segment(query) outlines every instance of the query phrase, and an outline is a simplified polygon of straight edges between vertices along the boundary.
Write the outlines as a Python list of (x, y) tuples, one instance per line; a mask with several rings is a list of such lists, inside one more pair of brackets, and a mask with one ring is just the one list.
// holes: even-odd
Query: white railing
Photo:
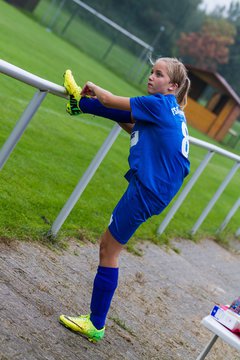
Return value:
[[(37, 91), (20, 118), (12, 132), (0, 151), (0, 170), (1, 170), (26, 128), (31, 119), (38, 109), (47, 94), (50, 93), (64, 98), (68, 98), (65, 88), (41, 78), (9, 63), (0, 59), (0, 72), (36, 88)], [(222, 155), (234, 161), (234, 165), (201, 215), (191, 230), (192, 235), (196, 232), (228, 184), (240, 167), (240, 156), (239, 156), (214, 145), (198, 139), (190, 137), (190, 144), (209, 150), (199, 166), (193, 174), (168, 213), (158, 228), (158, 234), (162, 234), (190, 191), (197, 180), (215, 153)], [(60, 212), (49, 231), (50, 235), (56, 236), (61, 227), (78, 200), (104, 158), (119, 134), (121, 129), (117, 123), (112, 129), (107, 138), (92, 161), (71, 195)], [(230, 211), (225, 220), (218, 230), (221, 231), (225, 227), (239, 207), (240, 203), (239, 198)], [(235, 234), (240, 236), (240, 227)]]
[(226, 177), (209, 203), (202, 213), (197, 221), (194, 225), (190, 232), (194, 235), (213, 207), (216, 202), (227, 186), (233, 177), (240, 166), (240, 156), (225, 150), (217, 146), (195, 138), (189, 136), (190, 143), (205, 149), (209, 151), (208, 152), (205, 157), (188, 182), (186, 186), (185, 186), (170, 210), (160, 225), (158, 229), (158, 234), (162, 234), (173, 217), (181, 205), (195, 183), (213, 156), (216, 153), (224, 156), (235, 161), (234, 166)]

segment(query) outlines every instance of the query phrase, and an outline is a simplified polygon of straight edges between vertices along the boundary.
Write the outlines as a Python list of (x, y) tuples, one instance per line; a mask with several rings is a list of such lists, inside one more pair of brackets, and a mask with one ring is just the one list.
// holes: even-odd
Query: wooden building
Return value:
[(188, 65), (186, 65), (191, 83), (191, 87), (188, 99), (188, 104), (185, 110), (188, 123), (193, 127), (204, 133), (215, 140), (220, 141), (223, 139), (240, 113), (240, 98), (223, 77), (216, 72), (201, 69)]

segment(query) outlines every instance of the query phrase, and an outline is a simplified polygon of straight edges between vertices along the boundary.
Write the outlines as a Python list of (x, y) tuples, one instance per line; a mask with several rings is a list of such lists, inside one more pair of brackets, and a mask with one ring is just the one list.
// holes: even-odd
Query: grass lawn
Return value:
[[(0, 174), (0, 237), (26, 239), (40, 239), (48, 230), (112, 128), (113, 123), (108, 120), (85, 115), (73, 118), (65, 114), (65, 100), (48, 94), (39, 110), (30, 123)], [(1, 18), (0, 47), (2, 59), (55, 83), (62, 84), (62, 75), (67, 68), (71, 68), (80, 84), (90, 79), (117, 94), (135, 96), (141, 94), (138, 90), (95, 60), (70, 44), (45, 29), (29, 17), (2, 1), (0, 5)], [(128, 169), (129, 137), (123, 130), (61, 229), (60, 238), (74, 237), (96, 239), (107, 226), (113, 208), (125, 189), (127, 184), (123, 176)], [(233, 165), (231, 161), (216, 154), (161, 238), (165, 241), (169, 238), (177, 236), (187, 237), (189, 231)], [(0, 123), (0, 147), (2, 146), (14, 127), (36, 90), (2, 74), (0, 80), (0, 99), (2, 105)], [(239, 196), (240, 174), (239, 170), (202, 226), (198, 236), (214, 236), (215, 232)], [(160, 216), (152, 218), (137, 231), (134, 238), (148, 239), (160, 241), (156, 236), (156, 230), (169, 209), (167, 209)], [(206, 151), (192, 145), (190, 157), (193, 172), (201, 162)], [(239, 226), (239, 211), (233, 218), (224, 233), (225, 237), (232, 235)], [(207, 141), (211, 140), (195, 130), (190, 128), (190, 135)]]

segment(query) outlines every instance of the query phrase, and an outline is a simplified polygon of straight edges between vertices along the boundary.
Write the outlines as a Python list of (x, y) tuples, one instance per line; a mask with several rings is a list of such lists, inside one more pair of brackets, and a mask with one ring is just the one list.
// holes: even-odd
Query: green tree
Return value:
[(227, 15), (227, 19), (234, 25), (236, 29), (235, 42), (230, 46), (229, 59), (228, 63), (219, 67), (219, 70), (222, 74), (227, 80), (238, 94), (240, 97), (240, 78), (239, 74), (240, 60), (240, 4), (237, 0), (231, 2)]
[(151, 45), (155, 40), (155, 56), (162, 55), (169, 55), (167, 56), (177, 55), (176, 41), (179, 37), (180, 32), (192, 30), (194, 31), (200, 28), (205, 16), (204, 12), (199, 9), (202, 0), (152, 0), (123, 0), (119, 1), (113, 0), (85, 0), (85, 2), (116, 22)]

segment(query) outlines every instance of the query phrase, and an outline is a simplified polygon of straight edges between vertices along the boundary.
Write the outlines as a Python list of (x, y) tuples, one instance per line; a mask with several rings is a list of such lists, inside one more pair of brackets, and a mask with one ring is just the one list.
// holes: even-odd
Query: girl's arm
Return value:
[(112, 93), (98, 86), (91, 82), (87, 82), (83, 88), (81, 95), (83, 95), (96, 96), (101, 103), (106, 107), (113, 108), (121, 110), (126, 110), (130, 111), (131, 110), (130, 105), (130, 98), (113, 95)]

